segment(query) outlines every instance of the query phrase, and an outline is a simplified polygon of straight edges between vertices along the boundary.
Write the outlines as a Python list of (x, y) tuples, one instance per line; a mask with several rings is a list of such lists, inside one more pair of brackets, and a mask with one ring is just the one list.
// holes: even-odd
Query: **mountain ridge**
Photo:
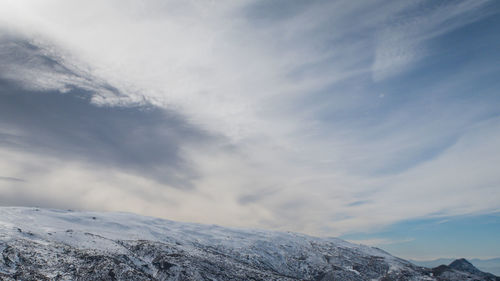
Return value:
[(463, 280), (470, 279), (470, 276), (466, 275), (469, 274), (476, 277), (476, 279), (489, 280), (500, 280), (500, 278), (490, 273), (483, 272), (478, 269), (467, 260), (463, 258), (455, 260), (448, 265), (441, 265), (432, 269), (433, 274), (437, 276), (444, 277), (454, 276), (457, 280)]
[(437, 271), (415, 265), (377, 248), (354, 244), (335, 238), (320, 238), (296, 233), (230, 228), (220, 226), (178, 222), (126, 213), (91, 212), (19, 207), (0, 207), (0, 278), (4, 280), (324, 280), (385, 280), (459, 280), (455, 276), (468, 276), (481, 280), (497, 280), (488, 275), (483, 276), (450, 268), (444, 268), (438, 277)]
[[(500, 258), (490, 258), (486, 259), (472, 258), (466, 258), (469, 262), (473, 264), (475, 267), (484, 272), (488, 272), (498, 276), (500, 275)], [(425, 260), (407, 259), (411, 262), (416, 265), (431, 268), (436, 267), (440, 265), (447, 265), (460, 258), (438, 258), (430, 260)]]

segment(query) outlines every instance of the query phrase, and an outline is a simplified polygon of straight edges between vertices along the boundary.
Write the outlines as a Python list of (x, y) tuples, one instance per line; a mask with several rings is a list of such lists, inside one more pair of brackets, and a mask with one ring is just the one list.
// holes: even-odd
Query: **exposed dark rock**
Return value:
[(500, 277), (498, 277), (492, 274), (483, 272), (478, 269), (465, 259), (458, 259), (447, 265), (441, 265), (432, 269), (433, 276), (437, 277), (437, 280), (476, 280), (495, 281), (499, 281)]
[[(99, 221), (88, 221), (94, 216), (77, 212), (51, 211), (41, 209), (35, 213), (27, 209), (8, 209), (3, 216), (0, 210), (0, 233), (0, 280), (110, 280), (154, 280), (255, 280), (366, 281), (370, 280), (389, 281), (403, 280), (426, 281), (458, 281), (462, 280), (497, 281), (498, 277), (480, 271), (465, 260), (457, 260), (448, 266), (444, 265), (431, 269), (420, 267), (375, 248), (351, 244), (338, 239), (325, 239), (290, 233), (242, 230), (174, 222), (132, 215), (99, 214)], [(29, 218), (24, 222), (24, 217), (37, 216), (38, 224), (34, 226)], [(47, 227), (52, 234), (48, 236)], [(47, 220), (51, 225), (44, 225)]]

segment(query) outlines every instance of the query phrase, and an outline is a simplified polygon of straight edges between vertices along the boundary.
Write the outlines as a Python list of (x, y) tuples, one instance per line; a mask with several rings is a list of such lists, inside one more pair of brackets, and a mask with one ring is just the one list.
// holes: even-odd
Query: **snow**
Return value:
[[(297, 246), (310, 247), (310, 240), (319, 243), (333, 243), (340, 247), (355, 249), (379, 255), (386, 256), (387, 254), (379, 250), (365, 246), (352, 244), (339, 239), (310, 237), (305, 235), (290, 233), (247, 229), (227, 228), (214, 225), (207, 225), (191, 223), (181, 223), (163, 219), (136, 215), (131, 213), (111, 212), (91, 212), (34, 208), (16, 207), (0, 207), (0, 227), (2, 235), (10, 235), (14, 238), (24, 234), (24, 236), (31, 234), (35, 237), (41, 237), (45, 240), (62, 242), (74, 246), (96, 248), (92, 241), (87, 238), (89, 234), (100, 236), (112, 240), (146, 240), (171, 243), (217, 245), (229, 248), (239, 248), (256, 247), (260, 250), (277, 250), (276, 245), (292, 247), (286, 251), (295, 251)], [(105, 239), (100, 239), (102, 244), (98, 247), (115, 247), (110, 243), (104, 243)]]
[(383, 259), (388, 265), (391, 271), (396, 271), (406, 267), (408, 262), (399, 259), (379, 249), (350, 243), (336, 238), (319, 238), (295, 233), (221, 227), (221, 226), (179, 222), (121, 212), (96, 212), (17, 207), (0, 207), (0, 244), (22, 238), (36, 242), (40, 245), (47, 245), (51, 243), (58, 243), (81, 249), (127, 255), (130, 250), (119, 241), (134, 241), (145, 240), (173, 245), (183, 251), (196, 255), (204, 255), (208, 251), (231, 256), (234, 260), (246, 261), (265, 268), (269, 268), (291, 276), (299, 271), (306, 272), (311, 268), (327, 268), (331, 262), (338, 263), (347, 271), (360, 275), (361, 273), (353, 268), (353, 264), (362, 263), (366, 258), (375, 257)]

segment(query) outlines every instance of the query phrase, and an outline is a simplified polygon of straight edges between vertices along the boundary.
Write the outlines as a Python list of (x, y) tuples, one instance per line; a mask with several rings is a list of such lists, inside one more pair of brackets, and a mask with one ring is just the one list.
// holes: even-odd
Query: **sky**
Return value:
[(106, 1), (28, 0), (0, 0), (0, 205), (131, 212), (182, 221), (299, 232), (320, 236), (332, 236), (380, 247), (405, 258), (472, 257), (500, 257), (500, 199), (500, 31), (500, 2), (481, 0), (448, 1), (322, 1), (246, 0), (236, 1), (110, 0)]

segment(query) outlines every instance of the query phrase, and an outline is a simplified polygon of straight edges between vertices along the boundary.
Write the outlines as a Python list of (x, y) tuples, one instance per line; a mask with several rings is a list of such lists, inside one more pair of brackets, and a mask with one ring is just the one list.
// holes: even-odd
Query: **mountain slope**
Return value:
[[(476, 258), (467, 260), (480, 270), (484, 272), (489, 272), (496, 275), (500, 275), (500, 258), (486, 259), (479, 259)], [(439, 258), (441, 259), (429, 260), (408, 260), (416, 265), (426, 267), (430, 267), (430, 268), (445, 264), (450, 264), (456, 259), (448, 258)]]
[(79, 212), (29, 208), (4, 208), (0, 209), (0, 278), (4, 280), (453, 280), (433, 277), (431, 270), (416, 266), (376, 248), (351, 244), (340, 239), (312, 237), (300, 234), (228, 228), (218, 226), (176, 222), (124, 213)]
[(500, 278), (490, 273), (486, 273), (481, 271), (475, 267), (468, 261), (462, 258), (463, 259), (458, 259), (452, 262), (447, 266), (445, 265), (441, 265), (432, 269), (433, 275), (439, 278), (438, 280), (489, 280), (495, 281), (500, 280)]

